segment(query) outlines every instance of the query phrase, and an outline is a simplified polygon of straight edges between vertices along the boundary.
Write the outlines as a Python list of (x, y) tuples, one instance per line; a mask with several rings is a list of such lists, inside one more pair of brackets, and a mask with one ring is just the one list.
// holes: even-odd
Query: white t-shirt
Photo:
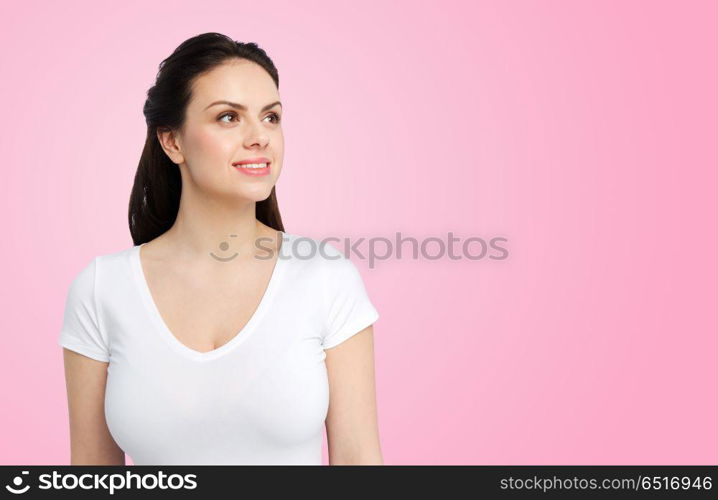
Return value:
[(353, 263), (333, 246), (314, 239), (283, 233), (282, 247), (265, 293), (249, 322), (230, 342), (204, 354), (185, 346), (168, 330), (153, 300), (139, 260), (140, 244), (119, 252), (95, 257), (75, 278), (69, 288), (59, 345), (94, 359), (109, 363), (104, 408), (109, 430), (116, 442), (138, 465), (203, 464), (320, 464), (323, 429), (329, 402), (324, 350), (335, 346), (375, 322), (380, 316), (368, 297), (361, 276)]

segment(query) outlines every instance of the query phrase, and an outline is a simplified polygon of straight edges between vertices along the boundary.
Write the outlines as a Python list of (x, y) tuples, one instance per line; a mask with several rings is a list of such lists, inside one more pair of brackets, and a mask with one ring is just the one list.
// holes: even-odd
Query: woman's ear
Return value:
[(173, 130), (168, 128), (160, 129), (158, 127), (157, 133), (157, 137), (160, 144), (164, 151), (173, 163), (178, 164), (178, 165), (184, 162), (184, 158), (179, 144), (179, 140), (176, 134)]

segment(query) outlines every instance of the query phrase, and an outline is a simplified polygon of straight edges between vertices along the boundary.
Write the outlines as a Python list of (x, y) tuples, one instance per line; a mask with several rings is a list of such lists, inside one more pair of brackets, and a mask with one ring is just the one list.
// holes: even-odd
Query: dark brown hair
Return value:
[[(155, 83), (148, 91), (143, 110), (147, 126), (147, 135), (135, 177), (130, 199), (128, 217), (130, 232), (135, 245), (147, 242), (166, 232), (175, 222), (179, 208), (182, 182), (179, 168), (164, 152), (157, 136), (157, 130), (178, 130), (183, 126), (187, 106), (191, 99), (191, 85), (196, 78), (229, 60), (238, 58), (255, 62), (265, 69), (279, 89), (278, 71), (264, 50), (255, 43), (238, 42), (222, 34), (211, 32), (198, 35), (181, 43), (172, 54), (160, 63)], [(274, 186), (268, 198), (256, 203), (256, 219), (276, 230), (284, 231)]]

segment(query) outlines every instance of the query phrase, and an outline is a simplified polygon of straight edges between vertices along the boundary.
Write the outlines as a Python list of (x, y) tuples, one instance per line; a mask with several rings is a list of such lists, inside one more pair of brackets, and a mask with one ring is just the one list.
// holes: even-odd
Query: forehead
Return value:
[(279, 99), (279, 94), (272, 78), (263, 67), (253, 62), (244, 60), (227, 62), (202, 75), (195, 80), (192, 87), (192, 102), (189, 106), (201, 110), (211, 103), (217, 100), (225, 100), (245, 104), (251, 109), (259, 109), (268, 103)]

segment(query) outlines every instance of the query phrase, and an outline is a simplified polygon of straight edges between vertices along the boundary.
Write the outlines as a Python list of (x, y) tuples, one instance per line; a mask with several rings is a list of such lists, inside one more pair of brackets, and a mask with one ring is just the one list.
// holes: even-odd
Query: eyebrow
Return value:
[[(221, 101), (216, 101), (207, 106), (205, 110), (211, 107), (216, 105), (223, 104), (231, 106), (231, 107), (245, 111), (247, 110), (247, 106), (241, 104), (228, 101), (224, 100), (219, 100)], [(264, 106), (260, 111), (263, 112), (277, 105), (282, 106), (281, 101), (276, 101)]]

